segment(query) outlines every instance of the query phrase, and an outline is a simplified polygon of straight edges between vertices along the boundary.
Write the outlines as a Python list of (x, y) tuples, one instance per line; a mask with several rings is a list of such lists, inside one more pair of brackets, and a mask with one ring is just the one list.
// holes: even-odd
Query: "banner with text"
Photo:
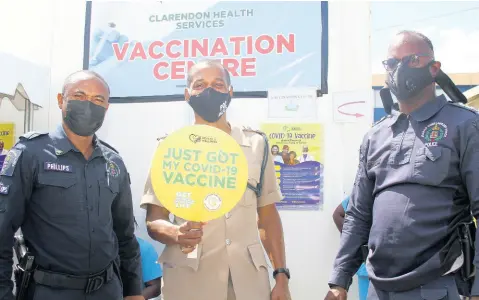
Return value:
[(271, 154), (274, 158), (278, 182), (284, 197), (283, 201), (277, 204), (278, 208), (286, 209), (307, 210), (316, 210), (323, 206), (323, 175), (324, 163), (323, 140), (323, 126), (320, 124), (277, 124), (265, 123), (261, 127), (268, 137)]
[(187, 72), (196, 62), (206, 59), (219, 60), (230, 71), (235, 92), (246, 95), (252, 92), (266, 92), (269, 88), (292, 87), (315, 87), (323, 93), (327, 93), (327, 2), (261, 2), (193, 1), (188, 3), (136, 2), (89, 2), (87, 6), (87, 23), (85, 35), (85, 45), (84, 68), (95, 71), (104, 77), (111, 89), (111, 96), (116, 98), (182, 95), (186, 86)]

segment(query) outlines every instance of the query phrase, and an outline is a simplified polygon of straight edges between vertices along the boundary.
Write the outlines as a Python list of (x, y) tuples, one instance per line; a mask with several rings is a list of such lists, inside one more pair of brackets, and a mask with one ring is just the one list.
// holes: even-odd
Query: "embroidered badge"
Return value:
[(74, 168), (70, 165), (66, 165), (57, 163), (49, 162), (45, 162), (44, 165), (44, 170), (49, 171), (63, 172), (68, 173), (72, 173), (73, 169)]
[(15, 168), (16, 165), (21, 154), (21, 150), (15, 149), (11, 149), (8, 153), (4, 161), (3, 166), (0, 172), (0, 175), (11, 176), (13, 175)]
[(0, 194), (7, 195), (9, 191), (9, 186), (7, 186), (0, 182)]
[(422, 132), (421, 137), (426, 141), (425, 146), (428, 147), (432, 147), (437, 146), (437, 142), (447, 137), (448, 130), (446, 125), (443, 123), (438, 122), (434, 122), (426, 126)]
[(221, 199), (218, 195), (214, 194), (208, 194), (204, 200), (204, 205), (207, 209), (211, 211), (215, 211), (221, 207), (222, 203)]
[(108, 161), (107, 164), (107, 172), (111, 177), (115, 178), (119, 176), (120, 174), (120, 170), (118, 166), (115, 162), (111, 161)]

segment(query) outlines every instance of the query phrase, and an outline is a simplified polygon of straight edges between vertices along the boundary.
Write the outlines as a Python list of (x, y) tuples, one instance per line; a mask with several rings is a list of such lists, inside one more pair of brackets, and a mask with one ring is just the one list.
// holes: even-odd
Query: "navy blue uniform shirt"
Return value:
[[(330, 284), (348, 288), (352, 277), (362, 263), (361, 245), (368, 244), (367, 270), (372, 283), (380, 290), (395, 292), (413, 289), (450, 271), (451, 264), (445, 264), (443, 249), (457, 223), (467, 217), (471, 209), (474, 216), (479, 216), (479, 115), (476, 111), (459, 104), (449, 103), (443, 95), (426, 104), (408, 116), (395, 111), (378, 123), (365, 135), (360, 151), (360, 162), (341, 237), (340, 249), (336, 258)], [(476, 238), (476, 253), (474, 263), (479, 268), (479, 238)], [(471, 295), (479, 295), (479, 279), (477, 275)], [(459, 250), (452, 261), (461, 254)]]
[(57, 130), (49, 134), (30, 133), (23, 136), (17, 144), (10, 150), (0, 174), (0, 299), (11, 299), (12, 247), (14, 234), (20, 226), (30, 251), (35, 255), (35, 262), (41, 268), (55, 272), (77, 275), (87, 275), (101, 271), (119, 257), (120, 261), (120, 271), (124, 296), (140, 295), (142, 287), (140, 254), (139, 246), (134, 234), (134, 221), (129, 176), (121, 158), (114, 150), (95, 138), (93, 154), (88, 160), (74, 147), (65, 134), (63, 129), (60, 125)]

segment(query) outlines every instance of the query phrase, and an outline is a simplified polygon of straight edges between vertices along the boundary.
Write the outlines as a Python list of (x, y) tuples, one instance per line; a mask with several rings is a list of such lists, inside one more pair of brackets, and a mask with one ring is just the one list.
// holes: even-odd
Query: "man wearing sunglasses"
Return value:
[[(455, 276), (460, 275), (468, 264), (468, 252), (462, 246), (457, 232), (468, 222), (472, 222), (471, 209), (474, 216), (479, 215), (479, 122), (479, 116), (477, 112), (464, 106), (450, 102), (443, 96), (436, 97), (434, 80), (442, 65), (435, 60), (432, 43), (428, 38), (418, 32), (404, 31), (396, 35), (389, 48), (388, 57), (384, 62), (387, 72), (387, 85), (398, 100), (398, 109), (380, 121), (365, 135), (360, 150), (360, 161), (342, 232), (340, 246), (329, 283), (330, 290), (325, 299), (346, 299), (352, 276), (357, 272), (362, 262), (362, 246), (367, 244), (368, 254), (366, 265), (370, 281), (368, 299), (412, 299), (460, 299)], [(472, 299), (479, 299), (479, 280), (475, 279), (471, 289)], [(476, 255), (476, 266), (479, 261), (479, 255)]]

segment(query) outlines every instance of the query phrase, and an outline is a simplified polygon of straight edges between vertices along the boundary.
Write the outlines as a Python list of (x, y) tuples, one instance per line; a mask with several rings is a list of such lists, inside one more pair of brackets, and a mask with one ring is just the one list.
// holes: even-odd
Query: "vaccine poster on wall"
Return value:
[(276, 205), (279, 209), (302, 210), (317, 210), (323, 206), (323, 198), (324, 142), (324, 129), (322, 124), (292, 123), (264, 123), (261, 127), (262, 131), (267, 135), (269, 142), (270, 154), (273, 155), (278, 183), (285, 199)]
[(0, 170), (1, 170), (7, 154), (10, 149), (14, 146), (15, 142), (15, 130), (14, 132), (15, 124), (13, 123), (0, 123)]
[(84, 59), (84, 68), (97, 72), (105, 78), (110, 87), (113, 102), (141, 102), (182, 100), (187, 78), (188, 70), (200, 60), (218, 60), (229, 70), (236, 97), (266, 97), (268, 89), (275, 88), (303, 86), (312, 87), (323, 94), (327, 94), (327, 56), (328, 42), (327, 1), (317, 2), (192, 1), (187, 4), (173, 1), (128, 2), (112, 1), (87, 1)]

